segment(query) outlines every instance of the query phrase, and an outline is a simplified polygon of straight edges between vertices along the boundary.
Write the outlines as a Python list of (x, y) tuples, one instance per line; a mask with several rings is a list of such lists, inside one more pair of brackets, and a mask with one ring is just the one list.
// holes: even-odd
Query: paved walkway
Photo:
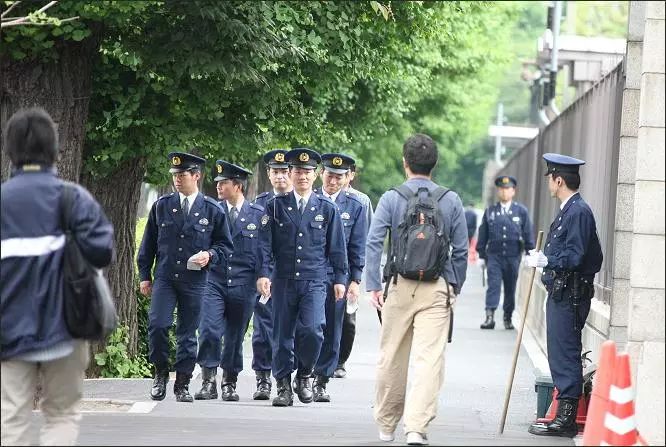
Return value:
[[(375, 311), (365, 301), (359, 310), (357, 339), (348, 367), (348, 378), (330, 380), (331, 403), (302, 404), (296, 400), (293, 408), (272, 408), (269, 401), (251, 401), (254, 384), (253, 372), (245, 370), (239, 377), (240, 402), (197, 401), (193, 404), (175, 403), (170, 380), (167, 399), (154, 405), (148, 398), (151, 380), (87, 380), (84, 397), (103, 401), (88, 401), (84, 407), (92, 411), (84, 414), (79, 442), (85, 445), (310, 445), (380, 445), (372, 416), (374, 380), (379, 328)], [(453, 342), (447, 346), (445, 381), (439, 400), (439, 414), (430, 427), (429, 439), (432, 445), (575, 445), (570, 439), (543, 439), (527, 434), (528, 425), (535, 419), (536, 401), (533, 366), (525, 351), (521, 349), (504, 435), (497, 435), (507, 380), (517, 331), (507, 331), (502, 328), (488, 331), (478, 329), (484, 314), (484, 290), (481, 286), (480, 270), (470, 266), (469, 277), (456, 308)], [(404, 444), (405, 438), (400, 427), (394, 444)], [(198, 377), (191, 385), (192, 393), (200, 387)], [(251, 350), (246, 349), (246, 367), (250, 365)], [(112, 398), (116, 405), (103, 403)]]

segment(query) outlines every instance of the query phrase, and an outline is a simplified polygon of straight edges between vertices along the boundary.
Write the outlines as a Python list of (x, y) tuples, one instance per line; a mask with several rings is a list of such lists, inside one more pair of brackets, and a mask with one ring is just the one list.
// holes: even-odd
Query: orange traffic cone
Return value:
[(616, 343), (610, 340), (602, 344), (598, 368), (595, 373), (594, 384), (591, 392), (589, 409), (584, 431), (582, 444), (588, 446), (600, 445), (604, 435), (604, 419), (606, 412), (611, 384), (613, 379), (613, 373), (615, 365), (616, 353)]
[(619, 354), (616, 358), (613, 378), (613, 382), (610, 388), (608, 406), (604, 420), (605, 433), (602, 445), (619, 446), (630, 446), (638, 444), (638, 432), (636, 426), (634, 402), (634, 394), (631, 383), (630, 360), (628, 354)]

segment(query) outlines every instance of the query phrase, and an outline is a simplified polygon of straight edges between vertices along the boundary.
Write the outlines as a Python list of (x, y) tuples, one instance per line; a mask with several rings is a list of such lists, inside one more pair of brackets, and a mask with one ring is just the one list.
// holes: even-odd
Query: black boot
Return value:
[(191, 377), (191, 374), (178, 372), (176, 374), (176, 379), (174, 385), (174, 393), (176, 397), (176, 402), (193, 402), (193, 398), (188, 390)]
[(273, 406), (280, 407), (293, 406), (293, 393), (291, 389), (291, 378), (289, 374), (283, 378), (276, 380), (277, 392), (277, 396), (273, 399), (272, 404)]
[(539, 423), (532, 424), (528, 430), (532, 434), (543, 436), (553, 436), (574, 438), (578, 433), (578, 429), (576, 421), (578, 403), (578, 399), (559, 399), (557, 413), (555, 419), (551, 422), (547, 424)]
[(213, 400), (218, 398), (217, 387), (216, 382), (216, 378), (217, 368), (210, 368), (202, 367), (202, 385), (201, 390), (194, 395), (194, 400)]
[(313, 402), (330, 402), (330, 395), (326, 391), (326, 386), (330, 378), (323, 376), (317, 375), (314, 380), (313, 389)]
[(313, 399), (311, 380), (310, 374), (304, 376), (298, 375), (296, 376), (295, 383), (294, 391), (297, 395), (299, 399), (302, 403), (311, 403)]
[(511, 318), (512, 317), (511, 314), (509, 314), (505, 313), (504, 316), (503, 320), (505, 329), (510, 330), (511, 330), (515, 329), (512, 323)]
[(256, 371), (256, 376), (257, 390), (254, 392), (253, 397), (254, 400), (266, 400), (270, 399), (271, 389), (272, 387), (270, 375), (270, 371)]
[(481, 329), (494, 329), (495, 325), (494, 316), (494, 309), (486, 309), (486, 319), (483, 324), (479, 325)]
[(225, 401), (239, 401), (239, 396), (236, 391), (237, 379), (237, 375), (223, 371), (223, 379), (221, 387), (221, 399)]
[(155, 366), (155, 374), (153, 384), (151, 390), (151, 399), (160, 401), (164, 399), (166, 394), (166, 387), (169, 380), (169, 371), (168, 367), (159, 367)]

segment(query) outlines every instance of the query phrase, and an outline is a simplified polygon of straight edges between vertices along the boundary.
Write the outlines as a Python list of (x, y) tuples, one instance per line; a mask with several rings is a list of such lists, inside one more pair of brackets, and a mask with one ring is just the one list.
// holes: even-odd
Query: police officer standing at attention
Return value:
[[(272, 300), (263, 301), (261, 295), (257, 295), (254, 309), (252, 342), (253, 352), (252, 368), (255, 372), (257, 388), (253, 396), (253, 400), (269, 400), (272, 386), (271, 381), (272, 345), (273, 330), (272, 315)], [(269, 180), (273, 188), (272, 191), (263, 192), (255, 198), (255, 203), (265, 208), (267, 202), (275, 196), (290, 192), (293, 188), (289, 174), (289, 166), (286, 162), (285, 156), (288, 151), (283, 149), (276, 149), (266, 153), (263, 157), (263, 161), (266, 166)], [(271, 260), (269, 271), (272, 275), (273, 264)]]
[[(227, 401), (238, 401), (239, 397), (236, 391), (237, 378), (243, 367), (242, 345), (256, 301), (256, 267), (258, 232), (263, 210), (262, 206), (246, 201), (244, 195), (251, 172), (242, 167), (217, 159), (214, 172), (220, 204), (226, 209), (234, 248), (233, 254), (219, 264), (210, 268), (207, 290), (202, 303), (202, 316), (199, 331), (199, 349), (197, 361), (202, 368), (202, 389), (194, 395), (196, 400), (217, 399), (216, 382), (217, 364), (223, 368), (223, 378), (221, 386), (221, 399)], [(220, 358), (220, 343), (224, 335), (224, 347)]]
[(581, 359), (582, 343), (581, 339), (582, 329), (588, 316), (594, 291), (594, 277), (601, 267), (603, 256), (597, 233), (595, 219), (591, 209), (578, 192), (580, 183), (579, 166), (586, 162), (572, 157), (547, 152), (543, 157), (547, 164), (548, 187), (551, 195), (561, 201), (560, 210), (550, 227), (543, 252), (533, 250), (525, 259), (525, 264), (529, 267), (543, 268), (542, 281), (548, 292), (546, 308), (547, 342), (548, 361), (554, 385), (558, 391), (558, 404), (556, 418), (550, 424), (533, 424), (528, 431), (534, 435), (572, 437), (578, 433), (576, 418), (579, 398), (583, 391), (582, 364)]
[[(160, 197), (151, 207), (137, 259), (140, 277), (140, 290), (142, 294), (152, 297), (149, 313), (149, 358), (155, 368), (155, 375), (151, 393), (152, 400), (163, 400), (166, 394), (166, 387), (169, 377), (169, 349), (168, 332), (172, 325), (174, 309), (178, 307), (178, 318), (176, 330), (177, 344), (174, 393), (178, 402), (193, 402), (188, 389), (197, 354), (196, 330), (199, 325), (201, 301), (205, 291), (208, 273), (206, 266), (218, 264), (232, 253), (233, 246), (225, 213), (215, 200), (199, 193), (198, 184), (205, 159), (183, 152), (169, 153), (174, 186), (177, 192)], [(151, 273), (156, 261), (154, 283)]]
[(495, 181), (499, 202), (485, 210), (478, 235), (477, 250), (479, 256), (487, 265), (488, 284), (485, 303), (486, 319), (481, 325), (481, 329), (495, 329), (494, 313), (499, 303), (501, 286), (504, 285), (503, 319), (505, 329), (514, 329), (511, 319), (515, 304), (515, 293), (521, 257), (523, 251), (527, 252), (535, 247), (532, 225), (526, 207), (519, 203), (512, 201), (517, 183), (516, 178), (509, 176), (498, 176)]
[[(294, 189), (292, 193), (275, 197), (268, 201), (261, 223), (259, 250), (259, 277), (257, 281), (257, 289), (260, 294), (273, 300), (273, 358), (272, 371), (277, 383), (277, 396), (273, 401), (274, 406), (293, 406), (293, 394), (291, 388), (291, 373), (294, 369), (294, 341), (297, 322), (299, 326), (298, 356), (300, 363), (296, 378), (296, 392), (301, 402), (308, 403), (313, 399), (310, 377), (321, 348), (325, 318), (326, 286), (328, 267), (332, 266), (334, 273), (333, 287), (336, 299), (340, 300), (344, 298), (348, 275), (345, 235), (340, 215), (335, 204), (312, 190), (312, 186), (316, 177), (316, 168), (321, 159), (317, 152), (306, 148), (298, 148), (288, 152), (286, 156)], [(270, 277), (270, 261), (275, 260), (272, 283)]]
[[(337, 205), (343, 223), (350, 276), (348, 284), (347, 300), (356, 303), (360, 295), (359, 287), (365, 262), (365, 247), (367, 235), (367, 227), (366, 210), (360, 200), (350, 193), (343, 190), (346, 185), (350, 167), (354, 162), (353, 158), (343, 154), (330, 153), (322, 155), (322, 181), (323, 185), (321, 191), (316, 191), (332, 201)], [(317, 402), (330, 402), (330, 396), (326, 391), (326, 385), (336, 369), (340, 353), (340, 345), (342, 334), (343, 320), (346, 313), (346, 301), (336, 299), (334, 288), (335, 275), (333, 267), (329, 265), (328, 272), (327, 293), (325, 310), (326, 324), (324, 331), (324, 339), (318, 359), (314, 369), (313, 400)]]

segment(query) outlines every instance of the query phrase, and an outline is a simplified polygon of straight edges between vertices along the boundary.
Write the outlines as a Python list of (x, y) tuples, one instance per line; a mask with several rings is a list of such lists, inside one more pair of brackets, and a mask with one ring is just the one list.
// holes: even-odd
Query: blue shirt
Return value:
[[(374, 214), (368, 237), (366, 249), (366, 287), (367, 291), (381, 290), (381, 260), (385, 237), (389, 229), (395, 234), (406, 210), (407, 202), (397, 191), (389, 190), (380, 198)], [(462, 203), (458, 195), (451, 190), (438, 202), (445, 229), (448, 233), (451, 247), (451, 254), (442, 269), (442, 276), (454, 286), (454, 293), (459, 294), (466, 278), (468, 247), (467, 228)], [(431, 192), (439, 186), (429, 179), (419, 178), (408, 179), (405, 183), (414, 193), (421, 187), (427, 187)]]
[(275, 277), (296, 280), (326, 280), (329, 265), (333, 268), (335, 284), (347, 284), (348, 265), (344, 231), (342, 221), (336, 205), (331, 201), (314, 192), (310, 195), (303, 214), (299, 213), (294, 192), (286, 194), (274, 197), (267, 202), (265, 212), (262, 217), (259, 246), (258, 277), (269, 277), (271, 270), (271, 259), (275, 260)]

